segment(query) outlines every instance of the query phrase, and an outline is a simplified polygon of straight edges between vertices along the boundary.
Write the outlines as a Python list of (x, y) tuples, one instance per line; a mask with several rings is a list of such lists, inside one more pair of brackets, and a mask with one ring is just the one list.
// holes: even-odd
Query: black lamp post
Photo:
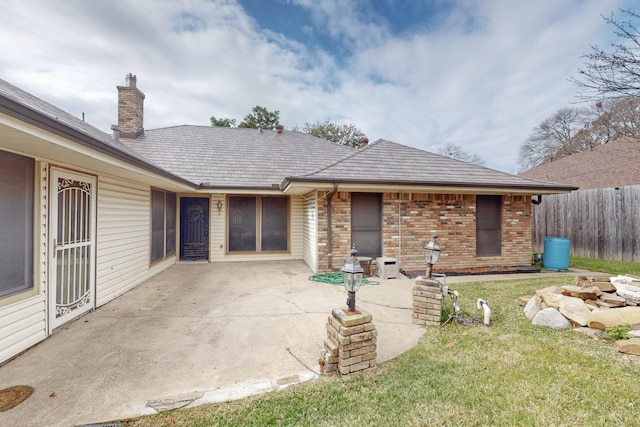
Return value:
[(361, 285), (364, 271), (360, 265), (357, 256), (358, 252), (354, 244), (350, 252), (351, 257), (346, 260), (344, 265), (341, 270), (343, 273), (343, 283), (348, 293), (347, 304), (350, 313), (356, 311), (355, 305), (356, 303), (356, 293)]
[(425, 260), (427, 264), (425, 278), (432, 278), (432, 267), (437, 261), (439, 257), (440, 253), (440, 248), (437, 242), (438, 235), (434, 233), (430, 242), (424, 247), (425, 251)]

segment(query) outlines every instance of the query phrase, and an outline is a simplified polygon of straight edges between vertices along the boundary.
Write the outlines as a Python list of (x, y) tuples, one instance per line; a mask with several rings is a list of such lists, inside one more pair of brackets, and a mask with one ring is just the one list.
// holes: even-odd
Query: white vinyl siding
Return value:
[(0, 308), (0, 347), (0, 363), (16, 355), (41, 341), (46, 338), (45, 300), (42, 294), (7, 306)]
[(225, 238), (226, 199), (224, 194), (214, 194), (211, 196), (210, 209), (210, 243), (210, 259), (214, 262), (224, 261), (225, 254), (226, 236)]
[(149, 266), (150, 252), (150, 187), (144, 185), (112, 178), (99, 177), (97, 207), (98, 214), (97, 223), (96, 306), (100, 306), (121, 295), (176, 261), (174, 256), (162, 262)]
[(48, 164), (44, 163), (36, 163), (36, 193), (35, 202), (36, 212), (34, 224), (36, 238), (34, 242), (34, 256), (36, 260), (34, 268), (34, 282), (35, 289), (31, 292), (26, 292), (27, 296), (17, 295), (7, 298), (6, 305), (0, 307), (0, 363), (5, 361), (43, 340), (47, 337), (46, 304), (44, 289), (46, 289), (47, 279), (47, 251), (46, 247), (47, 237), (47, 211)]
[(317, 235), (317, 198), (316, 193), (311, 193), (304, 196), (303, 211), (303, 259), (313, 272), (317, 272), (318, 262)]

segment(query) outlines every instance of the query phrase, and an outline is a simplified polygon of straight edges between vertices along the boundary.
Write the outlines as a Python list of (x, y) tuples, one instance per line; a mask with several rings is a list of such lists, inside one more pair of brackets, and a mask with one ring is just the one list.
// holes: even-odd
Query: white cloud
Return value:
[(449, 141), (482, 156), (488, 166), (515, 173), (519, 146), (536, 124), (573, 100), (575, 89), (565, 79), (575, 74), (591, 44), (607, 45), (612, 33), (600, 16), (624, 5), (626, 0), (608, 2), (590, 1), (483, 2), (461, 1), (437, 24), (395, 35), (366, 1), (352, 2), (295, 0), (314, 13), (316, 28), (303, 28), (305, 33), (332, 38), (344, 57), (310, 48), (282, 33), (264, 30), (233, 0), (132, 1), (40, 0), (5, 0), (0, 20), (2, 78), (75, 115), (85, 113), (87, 121), (106, 131), (117, 119), (117, 85), (124, 84), (125, 73), (137, 74), (139, 87), (145, 94), (145, 128), (187, 124), (208, 125), (210, 115), (241, 119), (257, 104), (280, 112), (283, 123), (289, 127), (327, 119), (356, 125), (372, 139), (382, 138), (433, 151)]

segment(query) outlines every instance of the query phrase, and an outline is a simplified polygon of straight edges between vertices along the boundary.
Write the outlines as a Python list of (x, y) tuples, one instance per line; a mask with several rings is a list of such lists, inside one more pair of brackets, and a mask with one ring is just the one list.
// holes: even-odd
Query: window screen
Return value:
[(285, 197), (247, 196), (229, 196), (228, 201), (228, 252), (255, 252), (288, 251), (289, 215), (289, 199)]
[(0, 298), (34, 288), (33, 269), (34, 186), (34, 160), (26, 157), (0, 151), (0, 207), (0, 262)]
[(176, 195), (172, 193), (168, 193), (158, 190), (152, 190), (151, 195), (151, 263), (175, 254), (176, 246)]
[(477, 242), (476, 252), (477, 256), (493, 256), (501, 254), (501, 196), (497, 195), (483, 195), (476, 198), (476, 244)]
[(284, 198), (276, 198), (272, 197), (266, 198), (262, 197), (262, 211), (261, 247), (262, 251), (286, 251), (288, 247), (288, 199)]

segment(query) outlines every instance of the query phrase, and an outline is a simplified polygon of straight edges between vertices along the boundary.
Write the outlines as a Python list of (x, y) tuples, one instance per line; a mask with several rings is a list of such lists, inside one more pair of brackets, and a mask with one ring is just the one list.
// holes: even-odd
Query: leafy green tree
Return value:
[(303, 127), (302, 132), (331, 141), (340, 145), (344, 145), (356, 148), (359, 146), (359, 140), (366, 135), (352, 124), (339, 125), (328, 121), (322, 122), (318, 122), (314, 123), (305, 123)]
[(279, 122), (279, 109), (272, 112), (263, 107), (257, 105), (252, 109), (252, 113), (248, 114), (244, 119), (238, 126), (240, 128), (258, 128), (259, 125), (264, 129), (274, 129)]
[(219, 119), (214, 116), (211, 116), (210, 121), (211, 121), (211, 125), (215, 127), (235, 127), (236, 123), (236, 119), (223, 118), (219, 118)]

